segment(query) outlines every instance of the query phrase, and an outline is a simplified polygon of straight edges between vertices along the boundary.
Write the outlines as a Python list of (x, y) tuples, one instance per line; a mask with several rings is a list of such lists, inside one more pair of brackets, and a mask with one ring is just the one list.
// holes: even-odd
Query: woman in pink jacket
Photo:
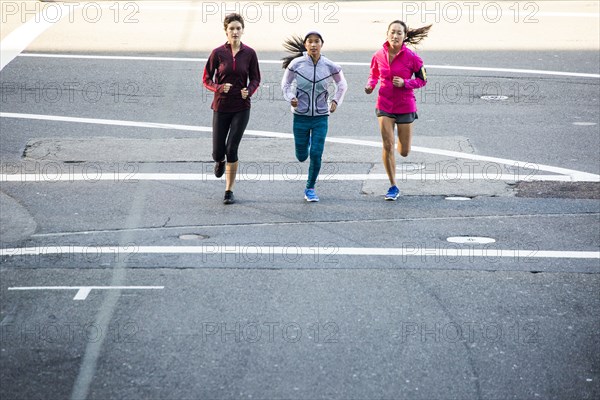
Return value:
[(399, 196), (400, 192), (396, 184), (395, 176), (396, 168), (394, 149), (394, 124), (398, 128), (398, 151), (404, 158), (409, 154), (411, 142), (413, 121), (418, 118), (415, 98), (413, 90), (424, 86), (427, 81), (425, 69), (421, 58), (414, 52), (406, 47), (406, 44), (417, 44), (427, 36), (432, 25), (412, 30), (405, 23), (397, 19), (388, 25), (387, 40), (381, 49), (375, 53), (371, 61), (370, 74), (365, 90), (367, 94), (372, 93), (378, 82), (381, 81), (376, 106), (376, 110), (383, 142), (383, 161), (391, 186), (385, 196), (386, 200), (395, 201)]

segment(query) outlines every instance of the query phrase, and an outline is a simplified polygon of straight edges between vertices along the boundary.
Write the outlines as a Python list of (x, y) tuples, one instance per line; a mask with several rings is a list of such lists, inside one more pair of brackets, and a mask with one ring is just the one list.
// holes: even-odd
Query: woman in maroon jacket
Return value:
[(214, 169), (215, 177), (221, 177), (225, 172), (226, 178), (226, 189), (224, 199), (225, 205), (234, 203), (233, 189), (238, 167), (238, 148), (249, 119), (251, 105), (250, 98), (260, 86), (260, 72), (257, 56), (254, 50), (240, 41), (244, 31), (244, 21), (241, 15), (233, 13), (226, 16), (224, 20), (224, 26), (227, 40), (225, 44), (213, 50), (204, 69), (203, 83), (206, 88), (214, 93), (214, 97), (211, 107), (213, 111), (213, 159), (216, 163)]

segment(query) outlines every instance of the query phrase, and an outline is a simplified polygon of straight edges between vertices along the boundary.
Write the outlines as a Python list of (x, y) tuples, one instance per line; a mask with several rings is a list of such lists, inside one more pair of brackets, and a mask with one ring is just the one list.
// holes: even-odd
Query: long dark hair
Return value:
[(297, 35), (293, 35), (284, 41), (283, 45), (286, 51), (290, 54), (282, 58), (283, 63), (281, 68), (285, 69), (289, 65), (292, 60), (303, 55), (303, 53), (306, 49), (304, 45), (304, 39)]
[(404, 43), (412, 45), (418, 44), (424, 39), (428, 36), (429, 31), (433, 25), (430, 25), (415, 29), (409, 29), (406, 23), (400, 20), (396, 20), (391, 22), (388, 26), (387, 31), (389, 31), (390, 27), (394, 24), (399, 24), (403, 26), (405, 32), (405, 36)]

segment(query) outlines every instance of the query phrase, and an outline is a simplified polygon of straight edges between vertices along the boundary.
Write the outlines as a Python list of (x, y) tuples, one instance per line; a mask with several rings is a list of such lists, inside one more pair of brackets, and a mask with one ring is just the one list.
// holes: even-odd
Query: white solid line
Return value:
[(478, 71), (501, 72), (524, 74), (553, 75), (569, 77), (577, 77), (600, 78), (600, 74), (582, 73), (559, 71), (541, 70), (523, 69), (501, 68), (476, 67), (468, 66), (433, 65), (427, 65), (426, 68), (442, 69), (459, 70)]
[[(206, 62), (208, 58), (194, 58), (172, 57), (141, 56), (122, 56), (100, 55), (67, 54), (34, 53), (23, 53), (18, 56), (22, 57), (45, 58), (83, 59), (112, 60), (142, 61), (160, 61), (191, 62)], [(276, 63), (275, 60), (267, 61), (259, 60), (260, 62), (267, 63)], [(280, 64), (281, 60), (276, 62)]]
[[(524, 74), (550, 75), (570, 77), (600, 78), (600, 74), (570, 72), (564, 71), (537, 70), (529, 69), (496, 68), (486, 67), (459, 66), (445, 65), (431, 65), (427, 64), (425, 68), (430, 69), (465, 70), (470, 71), (501, 72)], [(58, 54), (32, 53), (24, 53), (19, 56), (26, 57), (61, 58), (76, 59), (124, 60), (133, 61), (159, 61), (182, 62), (193, 62), (197, 63), (206, 62), (207, 58), (188, 58), (166, 57), (136, 56), (113, 56), (91, 55), (76, 55), (68, 54), (64, 55)], [(363, 62), (343, 62), (336, 62), (343, 66), (355, 66), (368, 67), (371, 63)], [(260, 59), (259, 62), (265, 64), (281, 64), (281, 60), (268, 60)]]
[[(419, 146), (411, 146), (412, 151), (439, 155), (508, 165), (529, 170), (544, 171), (569, 176), (571, 181), (578, 182), (600, 182), (600, 175), (569, 169), (534, 163), (479, 155), (441, 149), (428, 148)], [(0, 112), (0, 118), (11, 118), (68, 122), (83, 123), (103, 125), (124, 126), (191, 131), (200, 132), (212, 132), (212, 128), (197, 126), (116, 120), (84, 118), (30, 114)], [(381, 142), (356, 139), (328, 137), (327, 142), (381, 148)], [(270, 137), (292, 139), (294, 135), (287, 133), (251, 130), (246, 130), (244, 134), (262, 137)]]
[(412, 244), (399, 248), (366, 248), (329, 246), (325, 247), (300, 247), (296, 245), (282, 246), (260, 246), (255, 244), (241, 245), (222, 245), (208, 242), (198, 246), (128, 246), (124, 247), (76, 246), (71, 245), (38, 247), (12, 248), (0, 249), (0, 256), (12, 257), (50, 255), (69, 255), (78, 254), (89, 255), (92, 250), (95, 256), (102, 254), (112, 255), (119, 254), (200, 254), (207, 255), (240, 254), (245, 256), (252, 255), (279, 256), (297, 258), (302, 255), (309, 257), (317, 255), (328, 256), (349, 255), (358, 256), (448, 257), (467, 258), (472, 257), (525, 259), (530, 258), (577, 259), (600, 259), (600, 251), (553, 251), (533, 249), (521, 249), (517, 250), (489, 248), (477, 249), (471, 247), (466, 248), (455, 245), (447, 244), (443, 247), (425, 248)]
[(0, 118), (16, 118), (38, 120), (44, 120), (64, 122), (69, 122), (117, 126), (123, 126), (147, 128), (180, 130), (202, 132), (212, 132), (212, 127), (207, 127), (172, 124), (161, 123), (141, 122), (120, 120), (85, 118), (56, 116), (33, 114), (7, 113), (0, 112)]
[[(69, 182), (89, 182), (112, 181), (116, 183), (146, 181), (224, 181), (225, 177), (217, 178), (212, 173), (155, 173), (73, 172), (69, 171), (68, 173), (51, 174), (37, 173), (15, 174), (0, 174), (0, 183), (46, 183)], [(437, 173), (403, 172), (398, 171), (396, 177), (398, 181), (447, 182), (472, 181), (484, 180), (490, 182), (531, 182), (538, 181), (571, 182), (571, 177), (563, 175), (537, 175), (533, 173), (497, 174), (475, 173)], [(253, 182), (264, 181), (278, 182), (283, 181), (305, 181), (309, 175), (296, 173), (270, 173), (264, 174), (251, 172), (247, 173), (242, 171), (237, 174), (236, 180)], [(388, 180), (387, 174), (341, 174), (331, 173), (320, 176), (319, 181), (357, 181)]]
[(0, 71), (22, 52), (32, 42), (42, 33), (57, 22), (66, 15), (69, 15), (70, 8), (57, 4), (60, 14), (55, 21), (50, 21), (48, 17), (41, 11), (27, 22), (17, 28), (2, 40), (0, 44)]

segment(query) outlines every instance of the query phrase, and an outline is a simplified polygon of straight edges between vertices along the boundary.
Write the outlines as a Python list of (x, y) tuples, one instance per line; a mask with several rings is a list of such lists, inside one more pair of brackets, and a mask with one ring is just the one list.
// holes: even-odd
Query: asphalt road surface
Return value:
[[(0, 399), (596, 399), (600, 397), (600, 163), (600, 74), (598, 2), (565, 2), (343, 2), (318, 3), (118, 2), (43, 3), (2, 1), (0, 96)], [(302, 195), (308, 166), (294, 159), (291, 111), (280, 93), (282, 38), (316, 26), (324, 32), (323, 54), (342, 65), (350, 88), (344, 101), (331, 118), (318, 188), (320, 203), (306, 203)], [(397, 14), (414, 26), (435, 23), (430, 37), (417, 49), (428, 69), (428, 85), (416, 92), (419, 112), (411, 155), (396, 160), (402, 196), (395, 203), (382, 200), (388, 186), (381, 160), (381, 141), (374, 112), (375, 96), (363, 93), (372, 54), (385, 41), (385, 27)], [(210, 93), (202, 87), (201, 76), (209, 51), (223, 42), (222, 15), (237, 8), (249, 19), (244, 40), (258, 52), (262, 77), (242, 144), (235, 205), (223, 205), (224, 180), (212, 176)]]

